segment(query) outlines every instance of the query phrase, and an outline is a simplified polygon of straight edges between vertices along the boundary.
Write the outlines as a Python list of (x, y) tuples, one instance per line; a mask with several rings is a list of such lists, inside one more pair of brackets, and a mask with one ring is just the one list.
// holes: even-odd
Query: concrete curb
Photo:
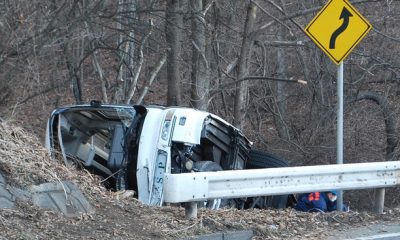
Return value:
[(79, 213), (93, 213), (94, 210), (89, 203), (82, 193), (75, 185), (71, 183), (66, 181), (51, 183), (47, 183), (39, 185), (31, 186), (30, 190), (32, 193), (32, 199), (34, 204), (42, 208), (47, 208), (55, 210), (62, 213), (68, 217), (73, 217), (79, 215)]
[(66, 181), (51, 183), (47, 183), (39, 185), (33, 185), (28, 188), (29, 191), (13, 187), (7, 184), (5, 179), (0, 172), (0, 209), (12, 209), (16, 207), (15, 200), (29, 201), (33, 202), (33, 204), (45, 209), (51, 209), (61, 213), (68, 217), (72, 217), (80, 215), (82, 213), (94, 213), (94, 209), (79, 189), (73, 183)]
[[(5, 184), (5, 182), (0, 180), (0, 209), (11, 209), (15, 207), (15, 197), (11, 194), (10, 189), (11, 187)], [(0, 178), (2, 178), (1, 176)], [(3, 179), (4, 181), (4, 178)]]
[(184, 240), (251, 240), (253, 236), (253, 232), (249, 230), (245, 230), (247, 231), (238, 231), (222, 232), (210, 234), (195, 236), (183, 239)]

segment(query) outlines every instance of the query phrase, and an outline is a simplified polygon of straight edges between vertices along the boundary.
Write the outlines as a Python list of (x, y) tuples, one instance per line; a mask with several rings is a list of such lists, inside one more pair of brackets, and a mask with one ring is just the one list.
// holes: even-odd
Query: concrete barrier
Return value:
[(45, 209), (51, 209), (59, 212), (68, 217), (76, 216), (82, 213), (94, 213), (94, 210), (88, 201), (79, 189), (79, 188), (70, 182), (66, 181), (36, 185), (31, 186), (26, 190), (13, 187), (7, 184), (5, 179), (0, 172), (0, 209), (12, 209), (16, 207), (16, 200), (31, 201), (38, 206)]

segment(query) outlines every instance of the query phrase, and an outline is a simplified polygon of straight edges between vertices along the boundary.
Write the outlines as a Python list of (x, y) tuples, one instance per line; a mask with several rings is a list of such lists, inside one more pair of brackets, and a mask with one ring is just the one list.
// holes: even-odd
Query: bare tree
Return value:
[[(237, 80), (244, 78), (248, 75), (248, 64), (250, 56), (250, 52), (252, 44), (252, 37), (251, 35), (256, 17), (257, 7), (251, 0), (248, 5), (246, 19), (243, 36), (240, 54), (239, 59), (237, 74)], [(234, 110), (234, 125), (238, 127), (242, 126), (246, 111), (248, 89), (246, 81), (239, 81), (236, 85), (236, 92)]]
[[(274, 118), (277, 128), (279, 136), (285, 140), (290, 140), (289, 130), (285, 121), (286, 117), (287, 103), (286, 105), (287, 99), (287, 95), (286, 88), (287, 82), (283, 81), (276, 81), (276, 97), (277, 113)], [(279, 78), (286, 79), (286, 73), (287, 67), (285, 54), (285, 49), (282, 47), (278, 47), (277, 52), (277, 74)], [(282, 41), (283, 39), (285, 29), (281, 26), (278, 26), (278, 41)]]
[(203, 10), (203, 0), (194, 0), (190, 2), (192, 18), (192, 62), (191, 79), (192, 83), (191, 92), (191, 105), (195, 108), (203, 110), (207, 110), (208, 101), (208, 97), (210, 81), (209, 74), (209, 62), (206, 56), (206, 28), (207, 24), (205, 18), (205, 14), (207, 10)]
[[(83, 93), (82, 89), (83, 75), (83, 71), (81, 61), (83, 59), (84, 51), (85, 37), (79, 34), (79, 30), (76, 26), (72, 25), (69, 31), (68, 37), (65, 42), (64, 47), (64, 55), (66, 59), (66, 64), (69, 74), (69, 78), (71, 82), (73, 95), (74, 95), (75, 101), (78, 104), (83, 102)], [(72, 18), (78, 18), (80, 15), (79, 7), (79, 3), (76, 1), (72, 3), (71, 9), (68, 16)]]
[(136, 104), (141, 104), (143, 100), (147, 93), (148, 93), (149, 89), (155, 80), (157, 75), (158, 74), (165, 63), (167, 58), (167, 54), (168, 53), (164, 54), (158, 63), (155, 67), (151, 74), (149, 79), (145, 86), (144, 86), (138, 99), (136, 102)]
[[(386, 138), (386, 161), (393, 161), (395, 156), (395, 149), (397, 148), (399, 140), (398, 139), (397, 122), (393, 112), (390, 107), (387, 98), (384, 97), (375, 92), (369, 91), (365, 91), (358, 93), (358, 95), (349, 101), (351, 102), (355, 101), (368, 100), (372, 101), (379, 105), (382, 111), (383, 117), (384, 115)], [(385, 193), (384, 187), (379, 189), (375, 189), (375, 194), (374, 209), (378, 214), (383, 212)]]
[(181, 81), (180, 74), (180, 63), (181, 45), (182, 37), (183, 19), (182, 12), (183, 0), (167, 0), (166, 21), (165, 30), (167, 45), (170, 50), (168, 54), (167, 63), (168, 94), (167, 99), (167, 105), (181, 105), (181, 91), (180, 85)]

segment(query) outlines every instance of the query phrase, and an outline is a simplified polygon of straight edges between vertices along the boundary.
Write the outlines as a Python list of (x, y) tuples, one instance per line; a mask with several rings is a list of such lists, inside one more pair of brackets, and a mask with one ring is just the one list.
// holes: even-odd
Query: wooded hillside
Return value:
[[(43, 137), (47, 118), (56, 106), (86, 102), (96, 99), (106, 103), (153, 104), (190, 106), (215, 113), (242, 128), (258, 148), (284, 157), (293, 165), (330, 164), (336, 163), (336, 65), (306, 36), (303, 29), (327, 1), (263, 0), (244, 1), (226, 0), (153, 0), (149, 1), (135, 0), (59, 0), (5, 0), (0, 2), (0, 118), (18, 122), (27, 129)], [(374, 27), (369, 33), (344, 61), (345, 114), (344, 119), (344, 162), (367, 162), (399, 159), (398, 126), (400, 99), (400, 1), (379, 0), (350, 1)], [(398, 204), (399, 200), (389, 200), (389, 204)], [(306, 85), (298, 83), (298, 79), (306, 81)]]

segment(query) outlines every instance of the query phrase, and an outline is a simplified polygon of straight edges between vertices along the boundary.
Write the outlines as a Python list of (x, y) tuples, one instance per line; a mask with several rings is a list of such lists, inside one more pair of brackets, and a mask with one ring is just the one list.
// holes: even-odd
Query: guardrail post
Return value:
[(197, 218), (197, 203), (195, 202), (189, 202), (185, 203), (185, 217), (189, 219), (192, 218)]
[(377, 213), (382, 214), (384, 209), (384, 202), (385, 192), (385, 188), (379, 188), (375, 189), (375, 202), (374, 211)]

